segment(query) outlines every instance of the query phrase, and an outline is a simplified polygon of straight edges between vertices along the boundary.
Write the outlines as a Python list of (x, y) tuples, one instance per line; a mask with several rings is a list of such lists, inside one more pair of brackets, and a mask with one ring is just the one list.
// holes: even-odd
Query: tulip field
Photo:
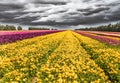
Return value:
[(44, 31), (39, 31), (35, 30), (37, 31), (28, 31), (14, 32), (16, 31), (10, 32), (0, 32), (0, 83), (120, 83), (120, 33), (114, 32), (113, 33), (105, 32), (103, 35), (103, 32), (81, 31), (62, 31), (58, 30)]

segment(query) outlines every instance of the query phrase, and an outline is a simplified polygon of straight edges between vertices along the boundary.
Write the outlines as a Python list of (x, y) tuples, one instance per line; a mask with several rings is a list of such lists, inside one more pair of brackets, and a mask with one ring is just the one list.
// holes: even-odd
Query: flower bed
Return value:
[(85, 36), (90, 37), (94, 39), (98, 40), (102, 42), (104, 42), (108, 44), (115, 45), (119, 45), (120, 43), (120, 41), (118, 40), (117, 40), (110, 38), (105, 37), (96, 35), (94, 33), (94, 35), (87, 32), (77, 31), (77, 33), (78, 33)]
[(8, 43), (18, 41), (16, 40), (20, 40), (28, 38), (32, 38), (38, 36), (40, 36), (53, 33), (60, 32), (58, 29), (58, 31), (56, 30), (48, 30), (44, 31), (46, 30), (41, 31), (37, 30), (39, 31), (9, 31), (3, 32), (5, 31), (1, 32), (0, 33), (1, 33), (0, 36), (0, 44)]

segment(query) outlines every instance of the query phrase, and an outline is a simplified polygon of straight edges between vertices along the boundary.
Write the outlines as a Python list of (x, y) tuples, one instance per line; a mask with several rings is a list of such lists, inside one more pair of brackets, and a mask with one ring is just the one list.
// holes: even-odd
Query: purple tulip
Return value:
[(34, 30), (32, 31), (0, 31), (0, 44), (8, 43), (17, 41), (18, 40), (22, 40), (28, 38), (33, 38), (33, 37), (45, 35), (53, 33), (60, 32), (60, 30), (41, 30), (43, 31), (39, 30)]

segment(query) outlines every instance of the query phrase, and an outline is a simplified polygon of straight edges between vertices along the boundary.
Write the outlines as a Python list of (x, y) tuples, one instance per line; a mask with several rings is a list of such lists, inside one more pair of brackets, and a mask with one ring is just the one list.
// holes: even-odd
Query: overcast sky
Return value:
[(120, 21), (120, 0), (0, 0), (0, 23), (5, 23), (22, 25), (29, 26), (52, 26), (56, 27), (63, 28), (73, 27), (74, 28), (79, 26), (80, 27), (92, 25), (103, 24), (113, 22)]

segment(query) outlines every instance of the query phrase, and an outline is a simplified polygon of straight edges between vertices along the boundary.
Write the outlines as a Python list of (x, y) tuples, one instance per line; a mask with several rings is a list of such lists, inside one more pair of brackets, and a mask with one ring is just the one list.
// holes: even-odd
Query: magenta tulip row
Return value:
[(39, 31), (12, 31), (2, 32), (1, 30), (0, 35), (0, 44), (2, 44), (18, 41), (16, 40), (21, 40), (29, 38), (34, 38), (32, 37), (40, 36), (53, 33), (60, 32), (59, 30), (51, 30), (41, 31), (37, 30)]
[(79, 31), (76, 32), (80, 34), (81, 34), (81, 35), (89, 37), (95, 39), (99, 41), (104, 42), (108, 44), (115, 45), (119, 45), (120, 43), (120, 41), (119, 40), (111, 39), (113, 38), (108, 38), (103, 36), (93, 35), (87, 32)]

